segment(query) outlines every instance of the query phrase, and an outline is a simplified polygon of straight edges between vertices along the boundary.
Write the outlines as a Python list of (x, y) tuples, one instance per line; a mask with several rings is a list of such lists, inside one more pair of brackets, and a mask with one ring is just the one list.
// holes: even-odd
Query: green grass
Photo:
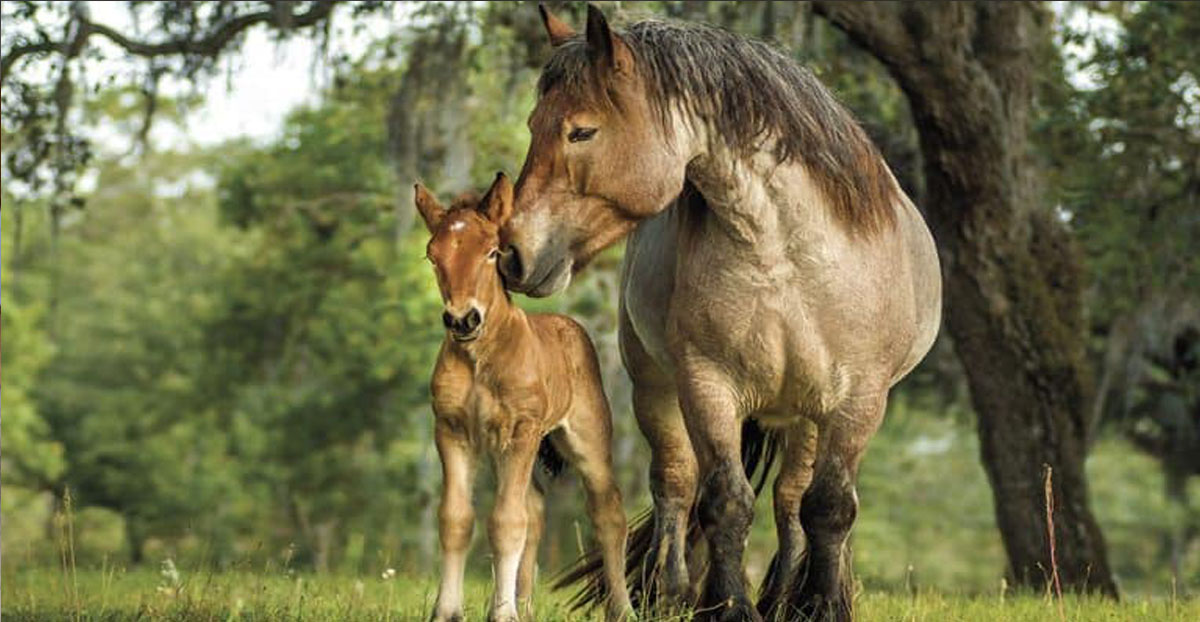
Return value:
[[(178, 620), (182, 621), (233, 620), (301, 620), (324, 621), (361, 620), (424, 620), (431, 608), (436, 589), (434, 576), (397, 576), (388, 580), (378, 576), (355, 576), (241, 572), (181, 573), (176, 581), (150, 570), (99, 569), (81, 570), (74, 574), (51, 568), (8, 568), (2, 575), (2, 613), (4, 620)], [(1163, 598), (1152, 600), (1129, 598), (1119, 603), (1093, 598), (1067, 597), (1062, 604), (1062, 619), (1056, 602), (1035, 596), (967, 597), (929, 591), (914, 596), (868, 592), (858, 595), (856, 605), (860, 620), (913, 621), (976, 620), (1031, 621), (1191, 621), (1200, 619), (1200, 601)], [(551, 622), (581, 619), (566, 609), (564, 596), (544, 589), (537, 596), (537, 620)], [(489, 584), (482, 578), (468, 582), (468, 620), (483, 620)]]

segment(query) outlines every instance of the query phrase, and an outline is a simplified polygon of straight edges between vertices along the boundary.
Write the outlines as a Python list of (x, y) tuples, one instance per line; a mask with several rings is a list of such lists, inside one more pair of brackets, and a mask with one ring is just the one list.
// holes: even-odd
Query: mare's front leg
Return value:
[(791, 607), (806, 619), (821, 622), (849, 622), (852, 618), (852, 580), (850, 570), (851, 560), (846, 542), (857, 515), (858, 503), (856, 484), (859, 463), (867, 444), (880, 424), (886, 407), (886, 392), (858, 397), (842, 407), (828, 421), (822, 422), (812, 481), (801, 502), (800, 518), (807, 540), (807, 554), (791, 597)]
[(435, 425), (435, 440), (443, 468), (443, 491), (439, 514), (439, 532), (442, 550), (442, 575), (437, 601), (432, 617), (435, 622), (461, 622), (463, 618), (463, 583), (466, 558), (472, 534), (474, 518), (471, 496), (474, 460), (472, 449), (464, 433), (440, 419)]
[(688, 432), (699, 462), (701, 477), (698, 505), (699, 518), (709, 544), (710, 565), (704, 590), (696, 614), (697, 619), (728, 621), (760, 621), (761, 617), (747, 595), (742, 563), (745, 545), (753, 518), (754, 492), (741, 463), (741, 434), (744, 411), (732, 382), (712, 362), (699, 358), (685, 358), (680, 361), (679, 396)]
[(651, 544), (648, 549), (631, 550), (630, 563), (637, 565), (631, 588), (639, 606), (651, 605), (666, 609), (690, 605), (691, 590), (688, 562), (688, 546), (689, 522), (697, 487), (698, 467), (680, 408), (676, 380), (660, 368), (648, 353), (632, 327), (626, 314), (622, 311), (620, 329), (622, 358), (633, 384), (633, 408), (638, 426), (651, 448), (649, 482), (654, 504)]
[(488, 527), (493, 553), (494, 592), (489, 617), (491, 622), (512, 622), (518, 620), (517, 591), (518, 576), (527, 538), (528, 516), (527, 498), (540, 435), (537, 426), (524, 422), (518, 422), (508, 446), (495, 456), (498, 491)]

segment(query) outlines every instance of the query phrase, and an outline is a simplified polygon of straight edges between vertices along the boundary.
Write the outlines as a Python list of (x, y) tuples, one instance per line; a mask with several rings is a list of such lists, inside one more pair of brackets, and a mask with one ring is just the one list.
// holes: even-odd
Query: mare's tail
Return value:
[[(648, 508), (636, 516), (630, 524), (626, 550), (626, 577), (634, 607), (637, 611), (654, 604), (657, 599), (655, 569), (656, 546), (653, 508)], [(564, 589), (579, 585), (579, 591), (568, 601), (573, 610), (590, 608), (603, 603), (608, 595), (604, 579), (603, 564), (599, 548), (593, 547), (563, 571), (553, 584), (554, 589)], [(756, 497), (761, 491), (780, 449), (781, 436), (760, 426), (752, 419), (746, 418), (742, 430), (742, 463), (747, 478), (751, 480)], [(686, 542), (689, 551), (701, 539), (702, 531), (694, 507), (689, 517)]]

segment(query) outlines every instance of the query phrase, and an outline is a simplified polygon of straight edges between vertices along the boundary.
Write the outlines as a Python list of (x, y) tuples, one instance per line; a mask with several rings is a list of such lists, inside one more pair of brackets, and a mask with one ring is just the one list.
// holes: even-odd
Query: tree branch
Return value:
[(9, 53), (0, 58), (0, 83), (2, 83), (9, 73), (12, 66), (21, 58), (29, 55), (47, 53), (60, 49), (60, 44), (48, 41), (33, 43), (21, 45), (15, 45)]
[(848, 35), (855, 42), (890, 67), (895, 67), (915, 60), (917, 51), (901, 17), (902, 4), (891, 2), (839, 2), (828, 0), (813, 0), (812, 5), (813, 12), (825, 18)]
[(147, 57), (182, 55), (216, 56), (236, 37), (248, 29), (260, 23), (273, 23), (280, 27), (297, 28), (312, 26), (328, 18), (336, 5), (345, 0), (318, 0), (304, 13), (282, 19), (277, 8), (270, 6), (264, 10), (236, 17), (222, 24), (206, 36), (197, 39), (184, 38), (160, 42), (139, 41), (125, 36), (112, 27), (81, 18), (77, 35), (71, 41), (57, 42), (42, 42), (16, 46), (0, 60), (0, 84), (8, 77), (11, 69), (20, 58), (31, 54), (51, 52), (64, 49), (79, 49), (92, 34), (103, 36), (132, 55)]

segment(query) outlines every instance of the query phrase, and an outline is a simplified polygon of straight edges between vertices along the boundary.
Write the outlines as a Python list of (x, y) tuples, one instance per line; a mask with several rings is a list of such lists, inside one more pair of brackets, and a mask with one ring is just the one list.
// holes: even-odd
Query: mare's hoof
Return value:
[(632, 607), (621, 609), (607, 610), (605, 618), (606, 622), (638, 622), (638, 615)]
[(749, 600), (744, 597), (740, 599), (730, 599), (720, 604), (699, 608), (695, 612), (695, 619), (702, 622), (763, 622), (763, 619), (754, 606)]

